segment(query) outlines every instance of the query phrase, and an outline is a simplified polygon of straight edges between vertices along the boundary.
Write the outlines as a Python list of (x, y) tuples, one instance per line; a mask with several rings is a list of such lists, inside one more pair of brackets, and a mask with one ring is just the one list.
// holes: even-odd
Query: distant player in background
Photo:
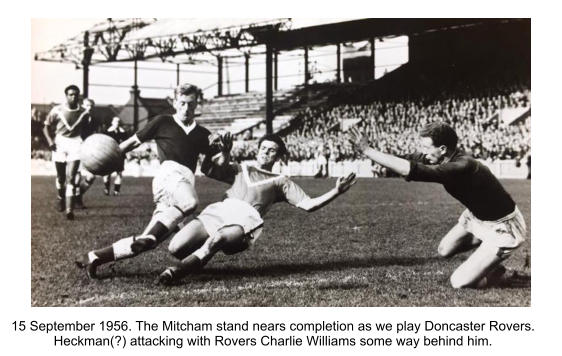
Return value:
[[(52, 152), (52, 158), (55, 163), (57, 175), (56, 183), (57, 193), (57, 208), (60, 212), (65, 211), (66, 218), (70, 220), (74, 219), (73, 207), (74, 197), (74, 190), (76, 183), (76, 177), (80, 163), (79, 159), (82, 130), (90, 118), (89, 113), (79, 105), (80, 95), (80, 91), (78, 87), (74, 85), (69, 85), (64, 91), (66, 98), (66, 102), (56, 106), (51, 110), (46, 119), (44, 124), (43, 133)], [(51, 137), (51, 131), (54, 126), (55, 137)]]
[(318, 148), (315, 154), (315, 162), (316, 172), (317, 172), (314, 177), (317, 178), (325, 178), (329, 176), (328, 169), (328, 162), (326, 158), (323, 145), (321, 144)]
[[(256, 166), (249, 166), (232, 163), (228, 165), (215, 165), (207, 158), (201, 166), (212, 177), (228, 183), (232, 186), (227, 191), (225, 200), (210, 205), (201, 212), (196, 219), (191, 221), (174, 236), (169, 247), (170, 252), (181, 261), (178, 266), (168, 268), (157, 278), (160, 284), (169, 284), (196, 269), (201, 268), (219, 251), (229, 254), (234, 254), (246, 250), (254, 243), (261, 233), (263, 224), (262, 218), (274, 203), (285, 202), (308, 212), (314, 211), (326, 205), (350, 188), (356, 182), (354, 173), (338, 179), (334, 188), (319, 197), (311, 198), (299, 186), (286, 176), (272, 173), (271, 169), (277, 160), (282, 158), (287, 152), (284, 142), (279, 136), (274, 134), (265, 136), (260, 139), (256, 158), (257, 162)], [(232, 142), (225, 141), (225, 151), (229, 153)]]
[[(86, 208), (83, 203), (83, 196), (93, 183), (95, 179), (95, 175), (83, 168), (77, 172), (75, 184), (74, 199), (75, 208), (80, 209), (84, 209)], [(94, 116), (93, 111), (95, 104), (94, 100), (89, 98), (85, 98), (82, 103), (84, 110), (89, 114), (88, 119), (84, 124), (81, 133), (82, 140), (84, 140), (91, 135), (100, 131), (101, 126)]]
[[(115, 116), (112, 120), (111, 124), (108, 128), (104, 133), (111, 137), (119, 143), (121, 143), (126, 140), (129, 136), (126, 130), (121, 126), (121, 122), (119, 117)], [(122, 181), (122, 171), (116, 171), (115, 174), (113, 194), (115, 196), (119, 195)], [(104, 187), (104, 195), (110, 195), (111, 185), (111, 174), (103, 177)]]
[(194, 174), (198, 158), (201, 154), (221, 160), (220, 152), (212, 151), (211, 133), (205, 128), (197, 124), (194, 119), (197, 101), (200, 96), (200, 88), (190, 84), (184, 84), (177, 87), (174, 93), (173, 105), (176, 111), (175, 115), (164, 115), (158, 116), (150, 121), (141, 129), (119, 145), (123, 154), (139, 147), (144, 141), (155, 140), (161, 165), (153, 180), (152, 186), (155, 208), (152, 218), (145, 229), (140, 235), (125, 237), (106, 247), (89, 252), (76, 262), (79, 267), (86, 268), (89, 278), (96, 278), (96, 267), (106, 263), (136, 256), (141, 253), (152, 249), (176, 231), (177, 225), (186, 217), (193, 213), (198, 203), (198, 199), (195, 189), (195, 178)]
[(471, 256), (454, 271), (450, 278), (451, 285), (455, 288), (481, 288), (506, 281), (505, 268), (501, 263), (525, 241), (526, 229), (524, 218), (510, 195), (506, 191), (498, 180), (485, 165), (463, 152), (457, 147), (458, 139), (456, 132), (449, 125), (439, 122), (433, 122), (423, 127), (420, 132), (420, 142), (419, 153), (410, 154), (403, 158), (384, 153), (369, 147), (367, 139), (358, 129), (351, 130), (351, 139), (356, 149), (377, 163), (403, 176), (409, 181), (433, 182), (442, 184), (446, 191), (468, 208), (460, 216), (457, 223), (442, 239), (438, 248), (438, 254), (443, 257), (449, 257), (468, 250), (475, 249)]

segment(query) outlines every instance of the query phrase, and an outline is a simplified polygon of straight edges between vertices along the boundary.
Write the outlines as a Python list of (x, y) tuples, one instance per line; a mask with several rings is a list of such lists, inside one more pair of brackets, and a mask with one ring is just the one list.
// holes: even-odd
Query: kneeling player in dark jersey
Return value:
[(439, 122), (432, 122), (421, 129), (420, 153), (408, 155), (402, 158), (380, 152), (370, 147), (366, 138), (356, 129), (351, 131), (352, 142), (357, 150), (377, 163), (392, 170), (406, 178), (405, 180), (441, 183), (447, 192), (462, 203), (467, 208), (461, 215), (457, 224), (442, 239), (438, 248), (439, 256), (449, 257), (461, 252), (476, 248), (473, 254), (455, 270), (450, 279), (451, 285), (455, 288), (469, 287), (480, 288), (499, 282), (505, 268), (500, 264), (525, 241), (526, 226), (522, 215), (511, 197), (487, 167), (470, 156), (460, 151), (457, 147), (458, 138), (455, 132), (449, 125)]
[(285, 201), (294, 206), (310, 212), (321, 208), (346, 191), (355, 183), (355, 173), (337, 180), (335, 188), (316, 198), (311, 198), (296, 184), (285, 176), (272, 173), (271, 169), (277, 160), (287, 153), (285, 144), (278, 135), (267, 135), (260, 140), (256, 159), (256, 166), (234, 164), (219, 166), (206, 159), (202, 168), (209, 171), (209, 176), (231, 184), (230, 188), (226, 193), (226, 200), (209, 205), (197, 218), (193, 220), (177, 233), (169, 244), (169, 251), (180, 260), (179, 266), (167, 268), (158, 278), (160, 284), (169, 284), (194, 270), (202, 267), (219, 251), (229, 254), (242, 252), (254, 243), (261, 233), (263, 224), (262, 218), (274, 203)]

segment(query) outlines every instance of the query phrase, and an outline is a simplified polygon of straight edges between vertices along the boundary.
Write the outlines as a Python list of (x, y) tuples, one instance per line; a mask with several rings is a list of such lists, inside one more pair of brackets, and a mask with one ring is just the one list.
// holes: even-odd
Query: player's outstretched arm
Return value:
[(305, 199), (296, 206), (309, 212), (317, 210), (321, 208), (329, 203), (341, 194), (345, 193), (352, 185), (356, 183), (356, 177), (355, 173), (352, 173), (347, 176), (338, 178), (336, 182), (336, 186), (332, 189), (324, 194), (318, 197), (314, 198), (309, 198)]
[(227, 132), (219, 136), (215, 143), (220, 149), (220, 154), (216, 155), (211, 159), (213, 163), (218, 166), (227, 166), (230, 162), (230, 153), (232, 149), (233, 144), (233, 140), (232, 136), (230, 132)]
[(390, 169), (403, 176), (407, 176), (410, 172), (410, 163), (408, 160), (378, 151), (369, 146), (367, 138), (356, 128), (352, 128), (349, 132), (351, 144), (355, 147), (355, 149), (372, 160), (381, 165)]
[(123, 155), (132, 150), (133, 150), (141, 145), (141, 141), (138, 139), (136, 135), (133, 135), (127, 139), (120, 144), (119, 146), (121, 150)]
[(209, 143), (219, 148), (220, 152), (214, 155), (207, 154), (204, 159), (201, 166), (201, 171), (208, 177), (231, 184), (233, 182), (236, 172), (230, 161), (230, 153), (233, 143), (231, 134), (228, 132), (217, 137)]

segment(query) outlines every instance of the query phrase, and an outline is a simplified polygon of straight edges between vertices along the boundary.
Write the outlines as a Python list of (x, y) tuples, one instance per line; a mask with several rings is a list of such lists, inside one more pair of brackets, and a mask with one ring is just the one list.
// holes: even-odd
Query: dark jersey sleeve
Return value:
[(168, 118), (165, 116), (157, 116), (157, 117), (148, 122), (143, 128), (136, 132), (136, 136), (141, 142), (145, 142), (155, 138), (159, 127), (162, 122)]
[(471, 161), (467, 159), (459, 159), (461, 160), (434, 165), (429, 165), (414, 161), (410, 161), (410, 173), (406, 176), (406, 180), (411, 181), (417, 181), (430, 182), (445, 183), (475, 169), (476, 165)]
[(121, 143), (122, 142), (129, 138), (129, 135), (126, 129), (121, 128), (117, 130), (116, 137), (117, 142)]
[(95, 133), (97, 133), (101, 130), (99, 130), (100, 126), (97, 120), (93, 118), (90, 114), (86, 114), (84, 118), (84, 122), (82, 127), (81, 134), (82, 139), (85, 139), (91, 135)]
[(210, 141), (209, 139), (211, 135), (211, 133), (209, 130), (202, 126), (198, 126), (200, 133), (200, 145), (199, 143), (200, 151), (201, 153), (207, 155), (213, 155), (217, 153), (218, 153), (218, 151), (212, 152), (213, 151), (211, 146), (210, 145)]
[(214, 163), (210, 155), (207, 155), (202, 163), (201, 170), (205, 175), (209, 177), (229, 184), (233, 184), (235, 177), (241, 170), (240, 166), (235, 163), (230, 163), (220, 166)]

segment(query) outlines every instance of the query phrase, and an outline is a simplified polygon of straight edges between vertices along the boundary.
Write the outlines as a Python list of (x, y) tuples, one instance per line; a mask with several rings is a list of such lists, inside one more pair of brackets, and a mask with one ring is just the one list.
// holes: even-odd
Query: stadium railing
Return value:
[[(338, 177), (353, 172), (359, 177), (374, 177), (371, 161), (367, 160), (353, 160), (355, 161), (328, 162), (328, 172), (330, 177)], [(524, 164), (520, 164), (515, 160), (507, 160), (485, 161), (481, 160), (498, 178), (515, 179), (526, 179), (528, 172), (528, 167)], [(274, 173), (280, 173), (291, 176), (313, 177), (318, 171), (318, 166), (314, 160), (299, 161), (290, 161), (285, 165), (276, 164), (273, 168)], [(158, 160), (141, 160), (140, 162), (134, 161), (126, 162), (123, 175), (133, 177), (153, 177), (159, 166)], [(56, 176), (54, 164), (50, 161), (38, 159), (31, 159), (31, 176)], [(198, 167), (195, 175), (202, 175)], [(249, 164), (255, 163), (252, 161), (245, 161)]]

